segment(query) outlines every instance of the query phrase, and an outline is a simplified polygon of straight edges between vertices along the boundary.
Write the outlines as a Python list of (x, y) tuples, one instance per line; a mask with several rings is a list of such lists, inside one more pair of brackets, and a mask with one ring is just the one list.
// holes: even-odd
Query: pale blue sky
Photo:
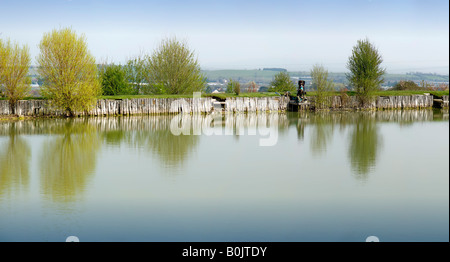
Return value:
[(384, 59), (384, 65), (389, 73), (417, 71), (449, 74), (449, 0), (360, 0), (334, 1), (326, 0), (294, 1), (288, 0), (266, 1), (247, 1), (243, 0), (209, 1), (204, 0), (188, 1), (149, 1), (131, 0), (125, 1), (89, 0), (52, 0), (42, 1), (0, 0), (0, 38), (7, 38), (29, 46), (33, 57), (37, 56), (39, 51), (37, 46), (44, 32), (57, 28), (70, 26), (79, 33), (85, 33), (91, 51), (98, 61), (106, 60), (121, 63), (140, 52), (151, 52), (164, 37), (176, 36), (185, 40), (198, 56), (202, 69), (251, 69), (267, 67), (283, 67), (293, 71), (309, 70), (313, 64), (320, 63), (331, 71), (338, 72), (346, 71), (345, 65), (353, 47), (358, 39), (367, 38), (377, 46)]

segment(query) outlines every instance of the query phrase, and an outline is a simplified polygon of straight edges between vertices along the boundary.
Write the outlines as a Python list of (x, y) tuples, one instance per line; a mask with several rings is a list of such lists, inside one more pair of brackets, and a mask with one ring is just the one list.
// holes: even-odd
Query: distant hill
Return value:
[[(203, 70), (207, 78), (208, 82), (222, 82), (231, 78), (242, 83), (246, 83), (254, 80), (257, 84), (262, 86), (269, 85), (275, 75), (281, 71), (269, 70)], [(394, 86), (398, 81), (405, 80), (411, 80), (416, 82), (425, 81), (435, 83), (449, 83), (449, 75), (430, 74), (417, 72), (412, 73), (402, 74), (387, 74), (384, 76), (385, 80), (384, 86)], [(345, 73), (338, 73), (330, 72), (328, 77), (336, 83), (348, 84)], [(295, 79), (302, 79), (307, 80), (307, 85), (310, 78), (310, 73), (305, 71), (292, 71), (287, 73)]]
[[(242, 83), (247, 83), (254, 80), (259, 86), (268, 86), (276, 74), (284, 70), (283, 68), (263, 68), (265, 69), (247, 70), (203, 70), (203, 72), (206, 76), (208, 82), (216, 82), (223, 83), (230, 79), (236, 80)], [(385, 80), (384, 86), (393, 86), (398, 82), (402, 80), (410, 80), (419, 83), (421, 80), (432, 83), (449, 83), (449, 75), (430, 74), (428, 73), (412, 72), (405, 74), (387, 74), (384, 76)], [(328, 77), (336, 83), (348, 85), (345, 73), (340, 73), (330, 72)], [(295, 79), (301, 79), (306, 80), (308, 86), (310, 79), (310, 73), (307, 71), (289, 71), (289, 75)], [(29, 75), (36, 79), (38, 76), (37, 71), (35, 66), (30, 67)]]
[(263, 68), (264, 71), (270, 71), (283, 72), (287, 72), (287, 69), (281, 68)]

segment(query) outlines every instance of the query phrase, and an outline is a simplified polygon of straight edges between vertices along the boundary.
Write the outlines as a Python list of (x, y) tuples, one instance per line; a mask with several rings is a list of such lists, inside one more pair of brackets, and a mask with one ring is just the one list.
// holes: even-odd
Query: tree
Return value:
[(120, 65), (108, 64), (110, 65), (101, 65), (101, 73), (102, 95), (121, 95), (132, 94), (133, 90), (126, 78), (126, 73), (123, 67)]
[(314, 65), (310, 73), (312, 80), (312, 87), (316, 90), (315, 107), (318, 108), (324, 108), (329, 107), (329, 101), (328, 101), (332, 91), (334, 90), (334, 85), (332, 81), (328, 80), (328, 72), (323, 66), (319, 65)]
[(347, 67), (351, 72), (347, 74), (347, 78), (351, 86), (355, 89), (358, 96), (363, 105), (372, 100), (374, 91), (378, 90), (384, 81), (383, 75), (385, 74), (385, 69), (381, 68), (382, 58), (378, 51), (368, 39), (363, 40), (358, 40), (357, 45), (353, 47), (352, 54), (349, 58), (347, 65)]
[(233, 93), (233, 81), (234, 80), (230, 79), (227, 84), (227, 87), (225, 92), (228, 93)]
[(101, 86), (98, 77), (98, 70), (93, 56), (89, 53), (84, 35), (78, 36), (71, 28), (66, 28), (59, 30), (54, 30), (49, 33), (45, 33), (39, 45), (40, 51), (37, 61), (39, 65), (38, 70), (39, 74), (43, 77), (44, 83), (41, 89), (43, 96), (49, 98), (52, 104), (58, 108), (65, 110), (69, 116), (73, 116), (75, 111), (86, 111), (92, 108), (95, 104), (97, 100), (97, 96), (101, 94)]
[(258, 91), (258, 87), (256, 83), (254, 81), (250, 81), (247, 85), (247, 92), (250, 93), (254, 93)]
[(285, 72), (280, 72), (274, 76), (274, 78), (270, 84), (273, 87), (269, 88), (270, 93), (271, 92), (279, 92), (284, 93), (288, 91), (291, 92), (295, 92), (296, 88), (295, 84), (293, 82), (290, 77), (289, 73)]
[(28, 47), (26, 46), (21, 47), (16, 43), (12, 44), (9, 40), (4, 42), (0, 39), (0, 87), (1, 91), (8, 99), (12, 112), (14, 112), (17, 101), (25, 97), (29, 92), (31, 88), (31, 78), (27, 76), (31, 61)]
[(226, 93), (235, 93), (237, 95), (241, 94), (240, 93), (240, 84), (239, 82), (232, 79), (231, 78), (228, 82), (227, 86)]
[(189, 94), (196, 91), (202, 91), (206, 84), (206, 78), (202, 73), (197, 59), (192, 51), (190, 51), (186, 43), (178, 41), (176, 38), (169, 38), (163, 40), (155, 52), (147, 58), (146, 65), (147, 72), (146, 75), (152, 93), (158, 94), (162, 93), (173, 94)]
[(233, 90), (236, 95), (239, 95), (241, 91), (240, 84), (238, 81), (232, 81), (234, 82), (233, 86)]
[(143, 55), (140, 55), (128, 60), (126, 65), (124, 66), (125, 76), (126, 80), (130, 83), (132, 89), (135, 94), (149, 94), (150, 92), (148, 89), (148, 83), (146, 83), (145, 72), (145, 59)]

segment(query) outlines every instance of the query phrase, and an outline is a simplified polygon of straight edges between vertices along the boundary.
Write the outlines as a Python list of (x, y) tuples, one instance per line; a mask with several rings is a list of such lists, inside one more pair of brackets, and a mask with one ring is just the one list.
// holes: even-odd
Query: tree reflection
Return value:
[(333, 120), (332, 117), (334, 116), (329, 113), (317, 113), (312, 116), (311, 123), (314, 128), (311, 133), (310, 147), (312, 153), (318, 155), (326, 152), (327, 146), (332, 138), (333, 132)]
[(84, 121), (80, 122), (73, 120), (68, 120), (59, 131), (63, 134), (52, 141), (44, 143), (43, 152), (41, 159), (41, 187), (45, 195), (58, 202), (67, 202), (74, 201), (78, 195), (84, 191), (90, 177), (93, 173), (96, 165), (96, 156), (101, 144), (98, 134), (93, 126)]
[(166, 166), (176, 166), (181, 165), (193, 150), (199, 141), (199, 136), (195, 135), (185, 135), (181, 134), (177, 136), (171, 133), (168, 125), (165, 129), (161, 130), (139, 131), (136, 132), (134, 138), (134, 143), (146, 150), (155, 154), (163, 161)]
[(103, 133), (104, 139), (107, 144), (116, 146), (119, 145), (124, 140), (128, 138), (126, 132), (122, 130), (111, 130), (113, 131), (108, 131)]
[(376, 123), (373, 113), (359, 113), (355, 126), (351, 134), (351, 138), (349, 150), (349, 156), (351, 161), (351, 165), (358, 179), (367, 180), (367, 176), (371, 170), (375, 165), (378, 150), (381, 145), (382, 140), (378, 133), (378, 129)]
[(158, 116), (137, 117), (115, 118), (100, 120), (108, 123), (104, 125), (109, 127), (102, 129), (103, 138), (108, 145), (119, 146), (122, 142), (131, 147), (146, 152), (152, 153), (161, 159), (164, 165), (169, 166), (177, 166), (182, 164), (189, 156), (189, 155), (198, 143), (199, 139), (199, 135), (193, 135), (192, 130), (193, 126), (198, 125), (197, 120), (201, 121), (202, 116), (196, 116), (186, 115), (183, 121), (189, 121), (188, 126), (190, 126), (191, 130), (189, 135), (180, 134), (176, 135), (172, 134), (170, 127), (171, 121), (175, 116), (162, 115)]
[(5, 149), (0, 154), (0, 195), (9, 194), (13, 190), (19, 190), (28, 187), (30, 179), (29, 176), (29, 166), (31, 155), (31, 151), (29, 145), (24, 139), (17, 135), (16, 136), (14, 126), (11, 130), (10, 136), (6, 146), (0, 147)]
[(136, 135), (136, 142), (142, 146), (146, 149), (154, 153), (167, 165), (172, 166), (176, 166), (182, 164), (192, 151), (192, 150), (197, 144), (199, 140), (199, 136), (189, 135), (182, 135), (175, 136), (168, 130), (158, 130), (150, 132), (138, 132)]

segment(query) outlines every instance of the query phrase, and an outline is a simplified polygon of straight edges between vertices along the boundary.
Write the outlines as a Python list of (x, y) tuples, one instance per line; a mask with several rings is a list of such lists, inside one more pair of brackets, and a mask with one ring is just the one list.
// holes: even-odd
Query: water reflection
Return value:
[(170, 131), (170, 121), (173, 116), (144, 116), (142, 117), (129, 117), (105, 118), (95, 119), (94, 121), (102, 132), (104, 140), (108, 145), (115, 146), (120, 146), (123, 142), (129, 147), (133, 148), (156, 155), (162, 161), (164, 166), (169, 167), (180, 166), (188, 158), (189, 154), (193, 152), (199, 141), (199, 137), (191, 135), (190, 136), (178, 135), (180, 136), (173, 135)]
[(166, 167), (181, 167), (198, 148), (201, 135), (193, 135), (195, 128), (210, 128), (208, 132), (214, 133), (218, 127), (223, 135), (232, 135), (236, 139), (241, 139), (239, 135), (258, 134), (258, 127), (269, 127), (272, 120), (277, 122), (277, 134), (281, 136), (289, 136), (288, 130), (296, 129), (298, 141), (309, 140), (311, 154), (322, 158), (332, 144), (336, 130), (348, 135), (348, 155), (349, 163), (357, 179), (365, 180), (375, 165), (382, 146), (382, 138), (378, 130), (379, 122), (397, 123), (404, 128), (411, 128), (410, 123), (425, 121), (448, 121), (448, 111), (419, 110), (395, 111), (361, 112), (345, 112), (313, 113), (306, 112), (271, 114), (228, 114), (215, 116), (193, 115), (184, 115), (178, 124), (182, 126), (184, 121), (190, 122), (191, 135), (174, 135), (170, 130), (170, 126), (176, 116), (146, 116), (76, 119), (51, 119), (0, 123), (0, 135), (8, 139), (0, 146), (0, 196), (29, 187), (30, 175), (31, 149), (23, 135), (46, 135), (49, 139), (39, 151), (43, 155), (37, 156), (41, 174), (40, 186), (43, 194), (56, 201), (72, 201), (85, 190), (95, 171), (97, 156), (102, 144), (114, 147), (126, 146), (155, 156)]
[(334, 125), (332, 119), (332, 115), (325, 113), (317, 113), (310, 118), (310, 123), (313, 127), (311, 134), (310, 142), (310, 146), (312, 154), (316, 155), (320, 155), (326, 152), (327, 146), (330, 142), (333, 136)]
[(376, 158), (382, 144), (382, 138), (378, 131), (377, 122), (399, 122), (400, 124), (411, 123), (415, 120), (418, 121), (429, 121), (433, 120), (433, 115), (432, 111), (386, 111), (384, 112), (321, 112), (312, 114), (310, 113), (296, 113), (288, 115), (290, 120), (294, 119), (296, 121), (288, 121), (297, 128), (297, 136), (299, 140), (304, 140), (305, 136), (305, 126), (310, 126), (310, 138), (309, 136), (311, 154), (318, 156), (323, 155), (327, 150), (327, 148), (333, 139), (335, 128), (337, 125), (339, 131), (343, 134), (346, 130), (350, 130), (349, 148), (348, 152), (352, 169), (355, 173), (357, 179), (366, 180), (369, 173), (376, 163)]
[(371, 169), (375, 166), (377, 154), (382, 144), (382, 139), (379, 134), (375, 119), (375, 113), (360, 113), (351, 133), (350, 138), (349, 155), (352, 168), (356, 174), (356, 178), (364, 181), (367, 180), (367, 176)]
[(15, 126), (14, 123), (11, 128), (8, 142), (0, 146), (0, 196), (12, 193), (15, 190), (19, 191), (22, 189), (27, 189), (30, 181), (29, 168), (31, 153), (30, 145), (20, 136), (15, 134), (14, 130)]
[(98, 133), (95, 127), (91, 125), (86, 121), (67, 120), (64, 124), (58, 127), (57, 133), (60, 134), (52, 138), (52, 140), (45, 142), (40, 159), (41, 171), (41, 187), (43, 194), (54, 201), (61, 202), (70, 202), (75, 200), (84, 190), (89, 180), (93, 175), (95, 170), (97, 155), (101, 145), (101, 141)]

